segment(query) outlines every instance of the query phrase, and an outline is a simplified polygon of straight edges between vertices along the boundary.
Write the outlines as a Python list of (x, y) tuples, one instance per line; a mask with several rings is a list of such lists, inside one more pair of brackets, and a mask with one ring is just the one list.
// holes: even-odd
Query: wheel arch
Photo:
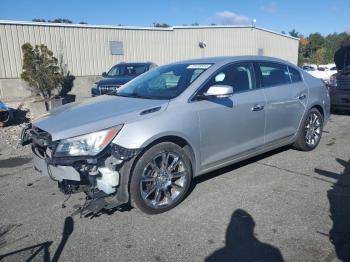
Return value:
[(320, 112), (323, 118), (325, 117), (325, 115), (324, 110), (322, 106), (318, 104), (314, 104), (314, 105), (310, 107), (310, 109), (315, 108)]
[(170, 142), (175, 144), (179, 146), (184, 149), (191, 161), (193, 175), (197, 174), (196, 173), (197, 163), (198, 157), (198, 153), (192, 145), (184, 137), (177, 134), (164, 134), (164, 135), (156, 137), (154, 137), (145, 142), (142, 147), (143, 148), (140, 154), (141, 155), (147, 150), (157, 144), (164, 142)]
[(295, 134), (293, 140), (297, 138), (298, 135), (301, 130), (303, 124), (307, 117), (310, 110), (314, 108), (315, 108), (320, 112), (322, 116), (324, 121), (325, 121), (325, 111), (323, 107), (318, 103), (312, 103), (310, 106), (306, 107), (306, 109), (304, 113), (302, 118), (301, 119), (298, 127), (298, 131)]

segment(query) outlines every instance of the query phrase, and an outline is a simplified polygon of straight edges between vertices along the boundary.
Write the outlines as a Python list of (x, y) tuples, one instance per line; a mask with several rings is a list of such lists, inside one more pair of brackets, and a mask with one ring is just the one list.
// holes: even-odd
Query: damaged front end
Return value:
[(102, 150), (95, 155), (72, 156), (68, 156), (62, 153), (68, 146), (63, 141), (52, 141), (51, 135), (37, 127), (29, 125), (23, 129), (21, 137), (22, 146), (31, 144), (33, 153), (34, 166), (36, 170), (45, 175), (58, 182), (58, 186), (61, 192), (68, 195), (79, 192), (84, 192), (86, 195), (86, 202), (81, 210), (81, 212), (98, 214), (102, 209), (113, 209), (129, 201), (128, 184), (131, 164), (136, 155), (139, 153), (140, 149), (127, 149), (119, 146), (111, 142), (114, 137), (109, 137), (108, 145), (107, 143)]

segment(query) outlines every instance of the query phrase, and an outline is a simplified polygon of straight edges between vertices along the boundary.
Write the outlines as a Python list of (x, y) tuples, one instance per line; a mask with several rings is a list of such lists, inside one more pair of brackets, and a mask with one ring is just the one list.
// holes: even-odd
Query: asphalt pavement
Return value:
[(192, 261), (350, 261), (350, 115), (333, 115), (325, 128), (322, 140), (318, 148), (311, 152), (299, 152), (286, 147), (220, 170), (195, 178), (191, 194), (177, 207), (169, 212), (154, 216), (146, 215), (137, 210), (126, 206), (120, 211), (104, 213), (97, 217), (81, 217), (75, 212), (84, 200), (84, 194), (75, 194), (61, 207), (66, 197), (59, 192), (56, 184), (48, 178), (40, 175), (33, 170), (31, 157), (26, 149), (21, 157), (0, 154), (0, 260), (7, 261)]

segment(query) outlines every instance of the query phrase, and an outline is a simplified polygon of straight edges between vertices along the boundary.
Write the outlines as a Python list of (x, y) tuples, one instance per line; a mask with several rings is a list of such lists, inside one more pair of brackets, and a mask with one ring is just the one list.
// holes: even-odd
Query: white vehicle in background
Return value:
[(333, 75), (338, 73), (336, 72), (338, 72), (335, 64), (333, 63), (334, 64), (319, 65), (318, 70), (321, 71), (325, 71), (327, 74), (329, 78)]
[(330, 75), (324, 70), (322, 71), (317, 69), (316, 65), (304, 65), (302, 68), (311, 75), (316, 78), (322, 79), (324, 81), (328, 81), (330, 77)]
[(330, 69), (326, 69), (326, 72), (329, 76), (330, 77), (333, 75), (338, 73), (338, 71), (336, 67), (336, 66), (332, 67), (328, 68)]

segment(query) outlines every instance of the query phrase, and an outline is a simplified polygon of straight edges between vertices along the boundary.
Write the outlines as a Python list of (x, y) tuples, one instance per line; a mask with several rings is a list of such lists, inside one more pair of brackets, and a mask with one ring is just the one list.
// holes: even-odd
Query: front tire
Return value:
[(323, 117), (319, 110), (315, 108), (311, 108), (302, 124), (302, 125), (297, 138), (293, 145), (293, 148), (303, 151), (310, 151), (316, 148), (318, 145), (321, 139), (323, 130)]
[(162, 142), (152, 147), (143, 153), (136, 163), (132, 173), (130, 187), (131, 200), (132, 204), (137, 206), (143, 212), (149, 214), (158, 214), (173, 208), (181, 202), (188, 192), (191, 183), (192, 175), (192, 168), (190, 160), (185, 151), (179, 146), (170, 142)]

